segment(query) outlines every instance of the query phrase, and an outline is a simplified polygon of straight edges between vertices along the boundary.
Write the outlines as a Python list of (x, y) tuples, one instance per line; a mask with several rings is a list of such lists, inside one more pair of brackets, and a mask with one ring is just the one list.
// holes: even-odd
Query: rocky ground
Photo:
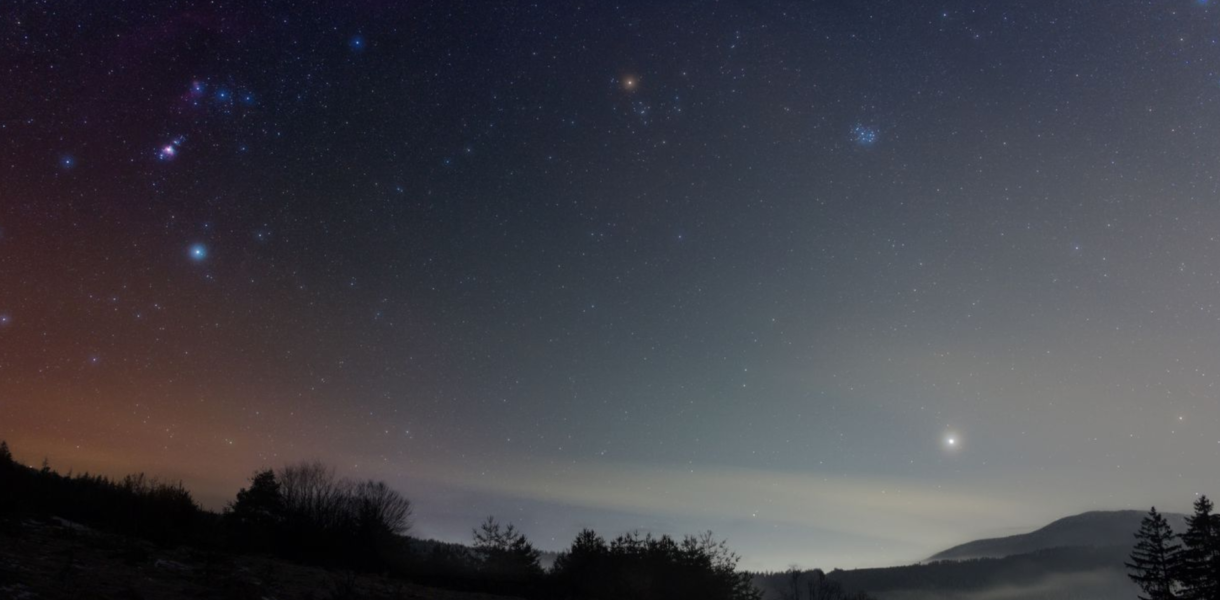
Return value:
[(189, 548), (165, 549), (144, 541), (101, 533), (61, 519), (0, 522), (0, 600), (84, 599), (113, 600), (207, 599), (258, 600), (396, 600), (419, 599), (450, 600), (506, 600), (495, 596), (445, 591), (422, 587), (382, 577), (362, 575), (303, 566), (270, 558), (211, 553)]

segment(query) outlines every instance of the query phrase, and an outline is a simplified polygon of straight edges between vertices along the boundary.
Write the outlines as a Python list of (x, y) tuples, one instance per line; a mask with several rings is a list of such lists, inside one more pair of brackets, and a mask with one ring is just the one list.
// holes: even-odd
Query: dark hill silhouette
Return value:
[(902, 567), (831, 572), (830, 578), (839, 582), (849, 591), (866, 589), (885, 600), (990, 600), (997, 597), (1006, 600), (1108, 600), (1135, 597), (1136, 588), (1126, 577), (1122, 564), (1127, 552), (1116, 545), (1103, 547), (1072, 547), (1054, 548), (1000, 558), (946, 561)]
[[(833, 571), (825, 575), (847, 592), (865, 590), (884, 600), (1106, 600), (1135, 597), (1138, 590), (1128, 579), (1123, 565), (1135, 542), (1134, 534), (1139, 528), (1145, 511), (1124, 510), (1088, 512), (1060, 519), (1030, 533), (974, 541), (945, 550), (918, 564), (905, 566)], [(790, 573), (774, 573), (756, 576), (756, 583), (765, 592), (767, 600), (783, 600), (790, 597)], [(1166, 517), (1175, 531), (1182, 532), (1185, 528), (1185, 515), (1168, 513)]]
[[(1000, 558), (1055, 548), (1070, 547), (1096, 547), (1119, 546), (1129, 549), (1134, 543), (1133, 534), (1139, 527), (1145, 512), (1132, 510), (1114, 511), (1092, 511), (1060, 519), (1029, 533), (998, 538), (982, 539), (955, 546), (931, 556), (927, 561), (962, 560), (981, 558)], [(1175, 531), (1181, 532), (1185, 530), (1185, 515), (1173, 513), (1164, 513)]]

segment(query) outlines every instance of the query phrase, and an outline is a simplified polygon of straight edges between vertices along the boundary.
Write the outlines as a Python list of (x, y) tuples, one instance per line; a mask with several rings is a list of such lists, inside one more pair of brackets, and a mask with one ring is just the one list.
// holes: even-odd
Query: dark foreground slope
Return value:
[(231, 555), (186, 548), (167, 549), (140, 539), (103, 533), (60, 519), (36, 520), (0, 520), (0, 599), (40, 600), (45, 599), (156, 600), (178, 598), (252, 600), (395, 600), (418, 599), (451, 600), (504, 600), (498, 596), (437, 590), (391, 579), (304, 566), (272, 558)]

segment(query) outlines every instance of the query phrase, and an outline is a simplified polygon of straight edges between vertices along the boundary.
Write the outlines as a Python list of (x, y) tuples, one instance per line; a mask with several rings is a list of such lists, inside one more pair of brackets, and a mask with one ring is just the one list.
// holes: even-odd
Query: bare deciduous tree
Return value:
[(370, 524), (392, 534), (402, 534), (409, 530), (411, 523), (412, 507), (410, 501), (383, 482), (370, 480), (356, 485), (354, 489), (354, 499), (357, 504), (357, 513), (361, 523)]

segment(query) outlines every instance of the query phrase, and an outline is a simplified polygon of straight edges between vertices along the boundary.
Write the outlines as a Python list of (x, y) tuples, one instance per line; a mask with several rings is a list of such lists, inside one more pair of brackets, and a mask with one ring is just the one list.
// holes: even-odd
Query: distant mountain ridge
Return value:
[[(841, 585), (848, 592), (864, 591), (882, 600), (1110, 600), (1135, 597), (1138, 590), (1128, 578), (1124, 564), (1135, 542), (1134, 535), (1147, 512), (1136, 510), (1088, 512), (1059, 519), (1030, 533), (972, 541), (944, 550), (919, 563), (906, 566), (833, 571), (826, 574), (828, 579)], [(767, 600), (783, 600), (791, 597), (791, 576), (787, 573), (759, 574), (755, 580)], [(1185, 514), (1163, 513), (1176, 532), (1185, 531)]]
[[(987, 558), (1000, 558), (1055, 548), (1080, 547), (1132, 546), (1134, 542), (1133, 534), (1137, 531), (1146, 512), (1134, 510), (1092, 511), (1059, 519), (1033, 532), (1005, 537), (976, 540), (947, 549), (928, 558), (925, 562)], [(1185, 515), (1174, 513), (1163, 513), (1171, 526), (1179, 533), (1186, 530)]]

